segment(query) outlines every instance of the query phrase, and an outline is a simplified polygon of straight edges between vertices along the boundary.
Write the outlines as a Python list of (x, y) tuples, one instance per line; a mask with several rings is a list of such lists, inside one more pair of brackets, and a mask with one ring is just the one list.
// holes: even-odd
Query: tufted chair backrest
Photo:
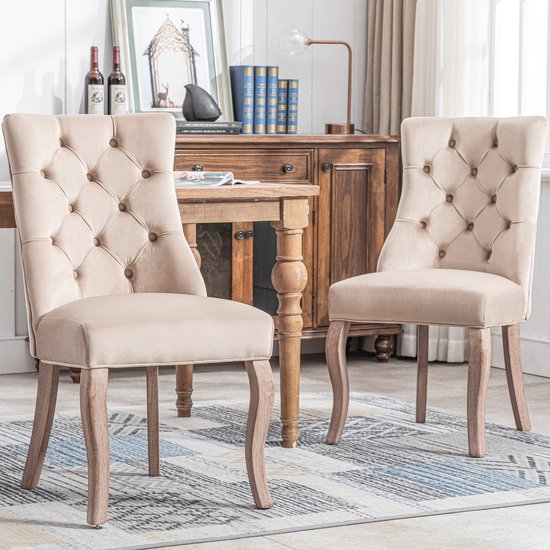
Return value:
[(12, 179), (15, 213), (22, 250), (23, 269), (26, 289), (31, 350), (34, 355), (34, 332), (43, 315), (64, 304), (87, 297), (138, 292), (161, 292), (205, 295), (204, 283), (190, 249), (183, 235), (172, 173), (175, 143), (175, 123), (172, 115), (163, 113), (113, 116), (75, 115), (58, 116), (14, 114), (4, 117), (3, 128)]
[(546, 135), (546, 120), (540, 117), (490, 118), (451, 118), (419, 117), (404, 120), (402, 126), (403, 187), (396, 220), (382, 250), (378, 265), (378, 271), (436, 268), (459, 269), (486, 272), (503, 276), (521, 285), (525, 291), (526, 317), (529, 313), (531, 285), (540, 185), (540, 172)]

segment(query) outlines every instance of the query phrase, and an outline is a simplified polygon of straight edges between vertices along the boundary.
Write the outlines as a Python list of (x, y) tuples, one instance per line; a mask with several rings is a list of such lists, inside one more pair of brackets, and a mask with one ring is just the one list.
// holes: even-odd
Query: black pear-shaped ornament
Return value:
[(186, 93), (182, 108), (182, 114), (187, 121), (203, 121), (212, 122), (217, 120), (222, 113), (218, 105), (212, 96), (205, 90), (199, 86), (194, 84), (185, 85)]

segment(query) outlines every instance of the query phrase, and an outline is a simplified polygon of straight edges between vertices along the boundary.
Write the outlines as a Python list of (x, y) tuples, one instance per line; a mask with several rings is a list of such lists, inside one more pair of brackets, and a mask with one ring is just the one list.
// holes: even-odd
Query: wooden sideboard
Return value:
[[(175, 170), (216, 171), (232, 171), (237, 178), (267, 182), (320, 185), (319, 197), (310, 198), (310, 225), (304, 231), (304, 259), (309, 275), (302, 302), (304, 325), (303, 338), (320, 338), (326, 335), (328, 327), (328, 289), (333, 282), (374, 270), (383, 242), (395, 219), (398, 197), (399, 139), (395, 136), (351, 135), (259, 135), (233, 136), (201, 135), (183, 136), (179, 135), (176, 144)], [(262, 231), (262, 226), (249, 222), (233, 223), (230, 231), (231, 267), (228, 277), (230, 289), (226, 297), (263, 307), (255, 298), (257, 279), (266, 273), (268, 287), (271, 269), (275, 261), (275, 244), (267, 241), (274, 236), (272, 230)], [(350, 331), (350, 336), (377, 335), (375, 346), (379, 360), (388, 360), (392, 350), (392, 336), (400, 332), (400, 325), (377, 325), (355, 324)], [(196, 232), (187, 230), (186, 234), (192, 246), (196, 246)]]

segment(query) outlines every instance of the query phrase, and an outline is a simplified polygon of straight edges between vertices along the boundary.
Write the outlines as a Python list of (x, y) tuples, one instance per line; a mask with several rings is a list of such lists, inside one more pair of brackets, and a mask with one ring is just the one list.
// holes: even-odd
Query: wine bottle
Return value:
[(86, 90), (86, 97), (85, 106), (87, 114), (104, 114), (104, 80), (103, 76), (99, 70), (98, 63), (98, 49), (95, 45), (91, 47), (90, 65), (90, 69), (85, 78)]
[(125, 75), (121, 72), (120, 65), (120, 50), (118, 46), (113, 46), (113, 68), (108, 77), (108, 114), (114, 114), (127, 113), (128, 111), (126, 82)]

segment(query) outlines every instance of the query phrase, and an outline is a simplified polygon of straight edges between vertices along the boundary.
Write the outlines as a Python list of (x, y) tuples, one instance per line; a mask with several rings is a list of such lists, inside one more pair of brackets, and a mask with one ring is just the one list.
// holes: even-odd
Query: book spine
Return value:
[(267, 84), (267, 68), (264, 66), (256, 66), (254, 69), (254, 134), (265, 134), (266, 130), (266, 106)]
[(278, 94), (277, 115), (276, 130), (277, 134), (286, 134), (287, 128), (287, 109), (288, 87), (288, 80), (284, 79), (279, 79), (278, 84)]
[(254, 104), (254, 66), (231, 66), (230, 70), (234, 116), (235, 120), (242, 122), (242, 134), (253, 134)]
[(288, 90), (287, 113), (287, 134), (297, 134), (298, 114), (298, 80), (288, 80)]
[(275, 66), (267, 67), (267, 95), (266, 118), (266, 134), (277, 134), (277, 129), (276, 124), (277, 124), (278, 90), (278, 78), (279, 68)]

